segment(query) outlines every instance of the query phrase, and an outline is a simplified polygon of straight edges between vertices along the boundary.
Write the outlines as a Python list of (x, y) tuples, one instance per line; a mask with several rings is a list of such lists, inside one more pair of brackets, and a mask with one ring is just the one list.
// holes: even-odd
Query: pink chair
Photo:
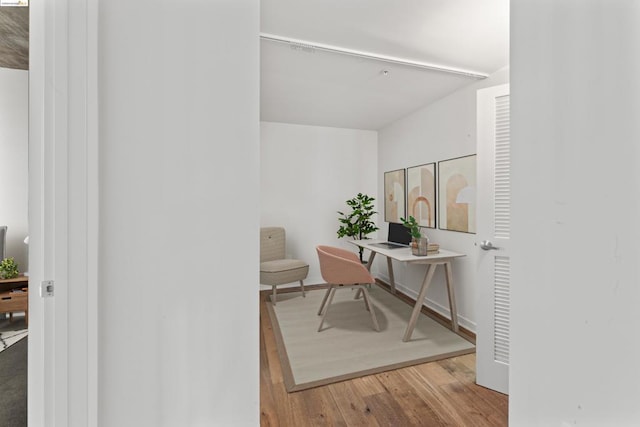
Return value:
[(317, 251), (319, 259), (321, 273), (324, 280), (330, 285), (326, 292), (317, 315), (323, 315), (318, 330), (320, 332), (330, 307), (335, 292), (337, 288), (357, 287), (363, 292), (364, 298), (365, 308), (370, 312), (375, 331), (379, 331), (379, 325), (365, 285), (376, 282), (369, 272), (360, 262), (358, 257), (355, 253), (335, 247), (325, 246), (317, 246)]

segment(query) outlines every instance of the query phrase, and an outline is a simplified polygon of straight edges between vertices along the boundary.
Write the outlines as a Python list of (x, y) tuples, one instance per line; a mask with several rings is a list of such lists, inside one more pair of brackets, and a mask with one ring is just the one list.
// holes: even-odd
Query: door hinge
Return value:
[(52, 280), (41, 281), (40, 292), (40, 296), (44, 298), (47, 297), (53, 297), (54, 295), (54, 281)]

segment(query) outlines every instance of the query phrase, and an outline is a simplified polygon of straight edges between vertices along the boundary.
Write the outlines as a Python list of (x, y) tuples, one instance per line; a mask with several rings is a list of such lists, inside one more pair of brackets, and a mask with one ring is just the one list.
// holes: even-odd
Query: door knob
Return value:
[(480, 245), (481, 249), (486, 250), (498, 250), (499, 248), (493, 245), (491, 241), (487, 240), (484, 240), (480, 242)]

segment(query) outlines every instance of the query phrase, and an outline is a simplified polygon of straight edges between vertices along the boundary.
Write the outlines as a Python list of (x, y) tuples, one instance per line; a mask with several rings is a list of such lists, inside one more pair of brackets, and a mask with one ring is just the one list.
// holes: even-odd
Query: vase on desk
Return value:
[(411, 247), (413, 255), (418, 256), (426, 256), (428, 252), (428, 244), (429, 242), (427, 237), (424, 236), (419, 238), (412, 238)]

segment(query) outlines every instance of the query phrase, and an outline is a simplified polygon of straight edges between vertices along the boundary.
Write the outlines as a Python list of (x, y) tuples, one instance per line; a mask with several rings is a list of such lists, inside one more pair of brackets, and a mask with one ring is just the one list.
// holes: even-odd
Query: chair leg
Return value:
[[(359, 299), (361, 295), (362, 291), (361, 288), (358, 288), (357, 292), (354, 298), (355, 299)], [(364, 284), (363, 286), (368, 287), (366, 288), (371, 289), (371, 284)]]
[(326, 308), (323, 315), (319, 326), (317, 332), (320, 332), (322, 329), (322, 327), (330, 307), (333, 297), (337, 288), (333, 287), (331, 289), (331, 293), (330, 293)]
[(305, 297), (305, 291), (304, 287), (303, 280), (300, 280), (300, 284), (302, 292), (302, 296)]
[(276, 285), (272, 285), (272, 303), (275, 307), (276, 303)]
[(368, 305), (374, 327), (374, 329), (378, 332), (380, 331), (379, 324), (378, 324), (374, 309), (370, 302), (370, 299), (368, 291), (365, 286), (361, 289), (363, 290), (363, 294), (365, 301), (365, 305)]
[(358, 288), (358, 292), (363, 294), (363, 299), (365, 306), (366, 310), (369, 311), (371, 310), (370, 303), (368, 299), (366, 298), (364, 298), (364, 293), (361, 288)]
[(333, 287), (334, 286), (330, 285), (325, 294), (322, 301), (321, 305), (317, 314), (320, 315), (322, 314), (323, 310), (324, 307), (328, 297)]

